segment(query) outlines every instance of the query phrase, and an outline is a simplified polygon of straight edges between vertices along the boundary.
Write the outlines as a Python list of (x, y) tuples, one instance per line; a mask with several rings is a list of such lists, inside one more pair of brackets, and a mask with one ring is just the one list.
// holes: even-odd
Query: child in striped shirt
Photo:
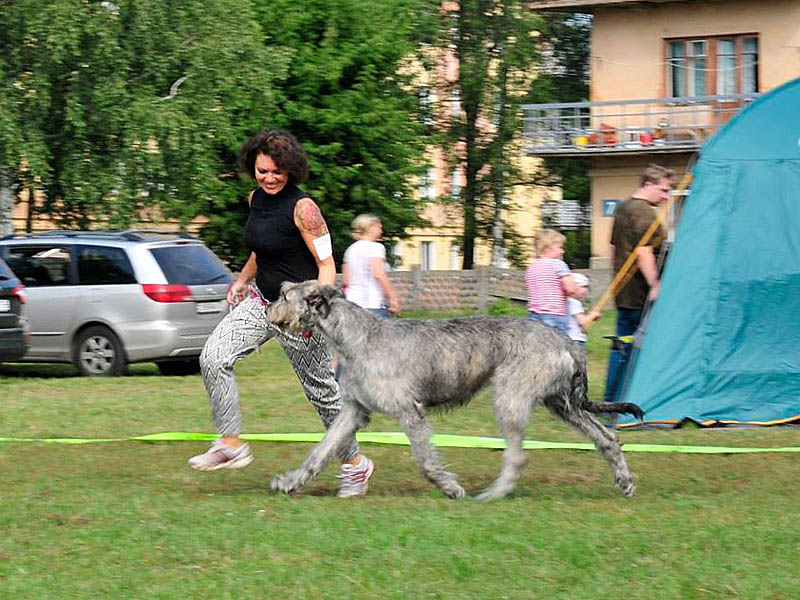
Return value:
[(566, 301), (567, 297), (576, 293), (577, 289), (568, 266), (563, 260), (566, 237), (557, 231), (550, 229), (544, 229), (537, 232), (535, 239), (535, 248), (537, 257), (527, 270), (525, 278), (527, 293), (527, 306), (530, 318), (539, 320), (554, 327), (567, 336), (569, 328), (569, 320)]

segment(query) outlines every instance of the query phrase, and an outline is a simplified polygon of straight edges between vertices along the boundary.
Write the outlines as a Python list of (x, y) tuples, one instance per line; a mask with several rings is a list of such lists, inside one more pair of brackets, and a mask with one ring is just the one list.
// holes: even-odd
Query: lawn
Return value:
[[(298, 464), (310, 446), (296, 443), (253, 443), (256, 461), (240, 472), (197, 473), (186, 467), (186, 459), (206, 446), (201, 442), (154, 443), (120, 442), (72, 445), (37, 443), (0, 443), (0, 598), (545, 598), (549, 599), (708, 598), (791, 599), (800, 597), (797, 557), (800, 538), (794, 519), (800, 505), (800, 454), (699, 455), (627, 453), (640, 492), (630, 501), (617, 494), (604, 461), (594, 451), (530, 450), (529, 463), (511, 497), (487, 504), (446, 499), (420, 476), (406, 447), (364, 445), (378, 466), (367, 498), (348, 500), (335, 499), (336, 471), (332, 466), (297, 497), (276, 496), (267, 488), (271, 475)], [(118, 438), (167, 431), (212, 432), (201, 377), (161, 377), (154, 365), (133, 365), (128, 376), (115, 379), (80, 379), (71, 367), (58, 365), (0, 365), (0, 436)], [(278, 345), (272, 342), (237, 366), (247, 432), (320, 431), (320, 426)], [(621, 431), (623, 442), (733, 446), (800, 446), (797, 427), (765, 429)], [(443, 448), (442, 455), (472, 495), (497, 474), (501, 455), (498, 451)], [(433, 418), (437, 433), (497, 435), (486, 396), (479, 396), (468, 409)], [(588, 350), (592, 399), (601, 396), (611, 314), (592, 329)], [(584, 441), (539, 409), (528, 428), (528, 440)], [(368, 431), (397, 431), (393, 421), (377, 415)]]

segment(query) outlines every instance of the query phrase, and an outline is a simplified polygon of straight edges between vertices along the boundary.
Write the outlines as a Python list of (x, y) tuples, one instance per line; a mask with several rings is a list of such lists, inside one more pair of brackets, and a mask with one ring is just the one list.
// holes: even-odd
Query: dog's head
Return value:
[(269, 304), (266, 310), (267, 319), (274, 325), (290, 333), (308, 338), (311, 334), (311, 330), (329, 315), (332, 301), (336, 298), (343, 298), (344, 295), (340, 289), (331, 285), (322, 285), (312, 280), (299, 283), (283, 282), (278, 300)]

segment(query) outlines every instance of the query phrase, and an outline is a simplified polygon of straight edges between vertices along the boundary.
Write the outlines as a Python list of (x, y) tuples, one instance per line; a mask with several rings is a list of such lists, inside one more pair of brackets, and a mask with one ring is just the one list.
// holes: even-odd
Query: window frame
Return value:
[(427, 240), (420, 242), (420, 270), (427, 271), (434, 270), (433, 241)]
[[(722, 71), (718, 68), (721, 55), (718, 50), (721, 41), (734, 41), (734, 61), (736, 72), (734, 94), (758, 93), (761, 81), (759, 70), (761, 45), (759, 33), (753, 32), (745, 33), (665, 38), (664, 42), (665, 72), (664, 76), (665, 90), (664, 96), (668, 98), (684, 97), (682, 94), (676, 94), (674, 90), (674, 61), (682, 63), (678, 68), (682, 70), (681, 75), (682, 88), (688, 97), (699, 95), (691, 92), (691, 74), (697, 72), (688, 66), (692, 60), (691, 47), (692, 42), (704, 42), (706, 46), (704, 79), (705, 91), (702, 95), (721, 95), (718, 90), (719, 76)], [(754, 90), (744, 91), (745, 77), (745, 66), (754, 63)], [(745, 52), (745, 41), (755, 39), (755, 60), (745, 63), (745, 58), (754, 56), (752, 52)], [(683, 56), (672, 58), (672, 46), (678, 43), (683, 43)]]

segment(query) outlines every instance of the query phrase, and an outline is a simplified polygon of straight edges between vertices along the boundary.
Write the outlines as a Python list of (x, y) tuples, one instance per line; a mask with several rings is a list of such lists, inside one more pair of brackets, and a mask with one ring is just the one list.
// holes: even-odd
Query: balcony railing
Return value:
[(636, 100), (522, 105), (524, 149), (528, 154), (570, 156), (589, 154), (674, 152), (697, 149), (746, 104), (755, 99), (759, 94), (739, 94)]

